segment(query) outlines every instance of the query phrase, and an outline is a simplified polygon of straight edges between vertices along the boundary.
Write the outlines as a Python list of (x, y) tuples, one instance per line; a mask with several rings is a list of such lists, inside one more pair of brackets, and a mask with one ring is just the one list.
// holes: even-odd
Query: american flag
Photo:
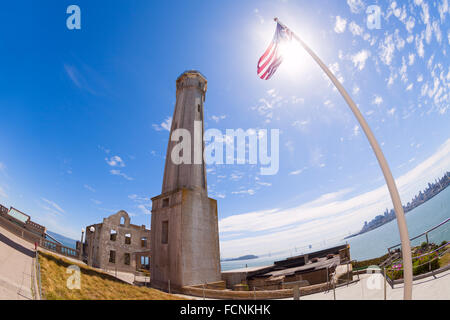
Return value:
[(292, 41), (292, 32), (288, 29), (277, 23), (276, 31), (272, 41), (268, 48), (258, 61), (257, 69), (257, 73), (260, 78), (264, 80), (269, 80), (281, 64), (283, 60), (280, 50), (280, 45), (285, 42)]

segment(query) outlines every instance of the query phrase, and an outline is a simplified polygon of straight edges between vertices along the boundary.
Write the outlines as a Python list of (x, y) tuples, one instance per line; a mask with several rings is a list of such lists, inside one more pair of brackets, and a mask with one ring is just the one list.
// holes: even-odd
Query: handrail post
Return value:
[(205, 284), (203, 284), (203, 300), (205, 300)]
[(336, 284), (334, 280), (333, 281), (333, 296), (335, 301), (336, 299), (336, 291), (335, 293)]

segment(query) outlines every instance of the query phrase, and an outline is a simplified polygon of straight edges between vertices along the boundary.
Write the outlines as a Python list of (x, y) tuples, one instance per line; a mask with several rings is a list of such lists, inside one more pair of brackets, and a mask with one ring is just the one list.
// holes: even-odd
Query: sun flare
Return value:
[(307, 67), (308, 67), (309, 59), (305, 51), (298, 42), (294, 41), (283, 43), (280, 47), (280, 52), (283, 58), (283, 70), (291, 75), (294, 74), (298, 75), (300, 72), (304, 72)]

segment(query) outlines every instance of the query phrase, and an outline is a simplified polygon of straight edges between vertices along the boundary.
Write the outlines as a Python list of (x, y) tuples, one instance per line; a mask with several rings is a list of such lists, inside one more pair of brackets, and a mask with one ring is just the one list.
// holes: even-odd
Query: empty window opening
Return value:
[(168, 242), (168, 221), (163, 221), (162, 224), (162, 244), (167, 244)]
[(109, 262), (111, 263), (115, 263), (116, 255), (116, 251), (112, 250), (110, 251)]
[(199, 103), (198, 105), (198, 110), (199, 114), (201, 110), (201, 107)]
[(125, 244), (131, 244), (131, 234), (125, 234)]
[(117, 237), (117, 232), (115, 230), (111, 229), (110, 236), (110, 240), (112, 241), (116, 241)]
[(163, 200), (162, 207), (168, 207), (169, 205), (169, 198), (164, 198)]
[(124, 264), (126, 265), (130, 265), (130, 253), (125, 253), (124, 256)]
[(120, 225), (124, 225), (125, 223), (125, 219), (126, 218), (122, 217), (120, 219)]
[(141, 246), (145, 248), (146, 246), (147, 248), (147, 237), (142, 237), (141, 240)]

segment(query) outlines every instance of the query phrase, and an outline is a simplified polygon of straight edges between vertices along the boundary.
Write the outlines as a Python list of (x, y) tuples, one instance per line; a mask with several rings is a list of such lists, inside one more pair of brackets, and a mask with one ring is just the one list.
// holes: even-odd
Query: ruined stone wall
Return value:
[[(148, 252), (147, 255), (150, 255), (150, 231), (143, 226), (134, 225), (130, 223), (130, 218), (125, 211), (120, 211), (115, 214), (103, 219), (103, 223), (94, 225), (95, 229), (94, 235), (89, 231), (90, 225), (86, 229), (86, 239), (88, 243), (87, 249), (92, 250), (88, 242), (93, 240), (93, 265), (103, 269), (123, 271), (128, 272), (133, 272), (137, 270), (136, 257), (143, 255), (143, 252)], [(92, 253), (88, 252), (88, 256)]]

